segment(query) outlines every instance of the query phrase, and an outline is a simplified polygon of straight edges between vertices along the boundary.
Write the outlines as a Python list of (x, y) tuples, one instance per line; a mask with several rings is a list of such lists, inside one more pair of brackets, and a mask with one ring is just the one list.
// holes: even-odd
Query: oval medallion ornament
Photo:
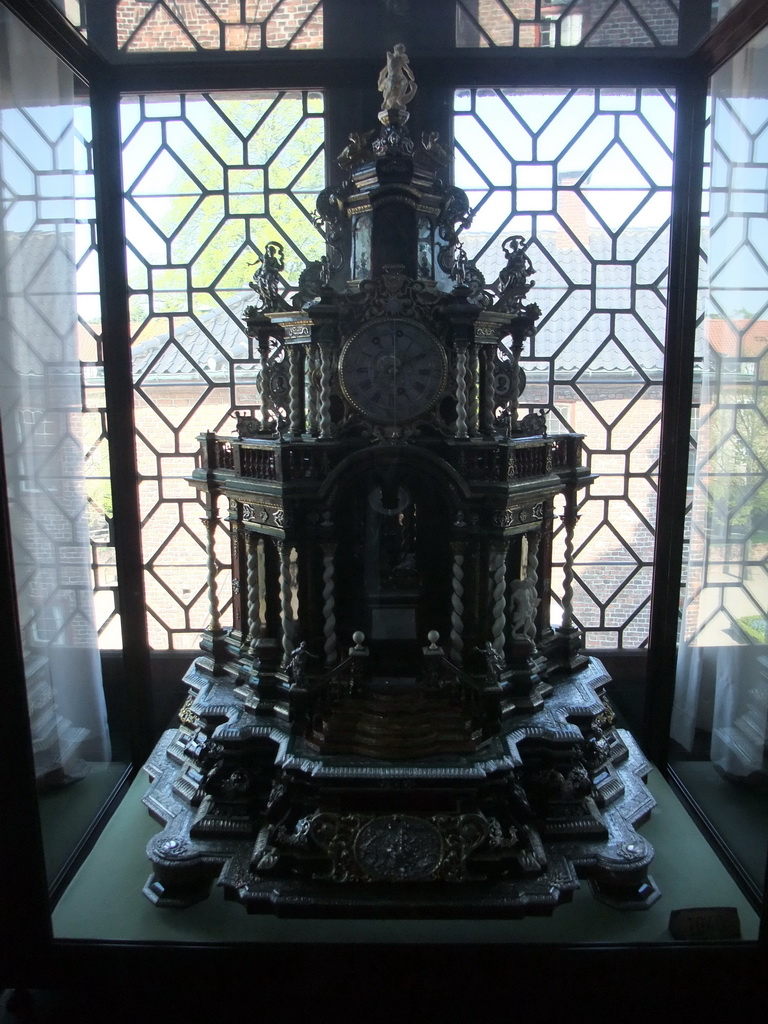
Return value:
[(356, 837), (354, 850), (357, 863), (372, 880), (389, 881), (419, 881), (428, 879), (439, 867), (443, 853), (443, 843), (441, 834), (437, 827), (427, 820), (403, 815), (393, 815), (374, 819), (362, 827)]

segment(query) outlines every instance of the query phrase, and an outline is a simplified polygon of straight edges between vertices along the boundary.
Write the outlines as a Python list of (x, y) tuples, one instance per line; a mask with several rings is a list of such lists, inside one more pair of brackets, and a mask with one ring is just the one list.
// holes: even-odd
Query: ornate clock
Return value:
[(433, 334), (416, 321), (403, 318), (391, 318), (369, 322), (348, 339), (342, 349), (339, 362), (339, 377), (344, 396), (358, 411), (378, 423), (395, 423), (413, 420), (427, 411), (441, 395), (446, 384), (447, 362), (444, 347)]
[[(340, 160), (346, 176), (317, 200), (328, 255), (306, 269), (291, 308), (280, 296), (281, 245), (269, 242), (253, 285), (260, 303), (245, 311), (246, 332), (258, 347), (260, 408), (238, 419), (238, 437), (204, 434), (192, 483), (204, 493), (207, 509), (210, 625), (185, 679), (192, 693), (179, 729), (163, 737), (146, 768), (154, 782), (145, 802), (166, 827), (147, 847), (154, 870), (144, 892), (161, 906), (179, 906), (204, 898), (214, 877), (250, 910), (318, 916), (517, 916), (552, 912), (587, 876), (598, 897), (618, 907), (646, 908), (659, 894), (647, 873), (653, 852), (635, 831), (654, 803), (641, 781), (650, 768), (629, 735), (617, 729), (603, 692), (609, 680), (600, 663), (584, 655), (574, 618), (572, 561), (578, 492), (594, 478), (582, 460), (581, 434), (547, 435), (544, 416), (518, 407), (525, 379), (519, 359), (541, 313), (526, 297), (533, 271), (525, 239), (511, 235), (502, 245), (507, 264), (491, 286), (466, 258), (457, 233), (470, 221), (467, 196), (447, 182), (446, 155), (433, 132), (411, 141), (404, 104), (414, 91), (406, 52), (399, 44), (390, 53), (379, 83), (385, 97), (379, 134), (354, 132)], [(221, 617), (217, 588), (219, 504), (225, 500), (232, 553), (231, 625)], [(561, 627), (551, 626), (553, 528), (562, 520), (564, 566)]]

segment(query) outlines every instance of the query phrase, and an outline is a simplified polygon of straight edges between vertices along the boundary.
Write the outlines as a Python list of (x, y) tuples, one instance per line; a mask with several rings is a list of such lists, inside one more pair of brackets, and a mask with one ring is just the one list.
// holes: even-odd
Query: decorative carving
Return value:
[(504, 632), (506, 623), (505, 608), (506, 572), (506, 558), (507, 544), (502, 544), (492, 548), (489, 567), (491, 582), (490, 613), (492, 642), (495, 650), (500, 653), (504, 651)]
[(459, 232), (468, 228), (472, 224), (473, 214), (466, 193), (460, 188), (456, 186), (448, 186), (445, 190), (438, 226), (440, 237), (451, 246), (455, 245), (458, 240)]
[(424, 153), (431, 162), (438, 167), (447, 167), (450, 163), (450, 155), (439, 143), (439, 132), (423, 132), (421, 140)]
[(304, 686), (307, 681), (307, 662), (308, 658), (317, 658), (318, 656), (311, 653), (308, 649), (306, 641), (301, 641), (291, 652), (285, 668), (293, 686)]
[(394, 46), (392, 51), (388, 51), (386, 65), (380, 72), (377, 85), (378, 89), (383, 94), (382, 111), (388, 111), (392, 110), (403, 111), (405, 107), (415, 96), (417, 87), (410, 65), (409, 58), (403, 44), (399, 43)]
[(336, 159), (338, 164), (343, 170), (351, 170), (374, 159), (371, 147), (371, 141), (377, 131), (373, 129), (366, 133), (353, 131), (348, 134), (349, 142)]
[(518, 514), (519, 510), (515, 508), (509, 508), (494, 512), (492, 516), (492, 521), (493, 525), (505, 529), (514, 525), (518, 518)]
[(535, 584), (529, 579), (514, 580), (510, 586), (510, 609), (511, 631), (513, 637), (521, 639), (533, 639), (535, 635), (534, 613), (537, 601), (537, 597)]
[[(570, 608), (577, 493), (591, 479), (577, 435), (546, 436), (543, 410), (518, 418), (521, 351), (540, 313), (526, 298), (533, 272), (525, 238), (513, 234), (504, 241), (505, 266), (491, 288), (458, 242), (472, 218), (467, 195), (440, 180), (446, 155), (435, 133), (423, 133), (417, 149), (407, 134), (407, 104), (416, 90), (404, 47), (397, 44), (379, 80), (384, 103), (377, 132), (353, 132), (339, 159), (346, 177), (318, 197), (316, 221), (326, 234), (326, 256), (303, 271), (292, 310), (282, 299), (284, 258), (281, 242), (269, 242), (250, 285), (258, 300), (244, 316), (262, 408), (239, 416), (235, 438), (204, 434), (193, 481), (204, 501), (211, 623), (185, 679), (190, 691), (179, 729), (163, 737), (147, 767), (153, 783), (146, 802), (166, 827), (147, 847), (156, 871), (144, 892), (160, 905), (180, 905), (202, 898), (217, 875), (227, 895), (255, 910), (320, 915), (516, 915), (550, 911), (569, 898), (582, 876), (621, 905), (647, 906), (657, 894), (646, 873), (652, 852), (634, 833), (654, 803), (640, 781), (650, 768), (627, 734), (620, 734), (602, 696), (608, 679), (599, 663), (582, 655)], [(565, 494), (565, 622), (553, 635), (538, 594), (549, 596), (554, 501)], [(218, 501), (228, 501), (233, 582), (231, 627), (217, 606)]]
[(299, 278), (297, 291), (292, 300), (293, 308), (300, 309), (321, 295), (323, 287), (327, 286), (330, 274), (328, 257), (324, 257), (320, 260), (309, 262), (301, 273)]
[(535, 282), (529, 279), (535, 271), (526, 250), (530, 244), (523, 236), (515, 235), (506, 238), (501, 245), (507, 262), (494, 285), (494, 289), (498, 295), (498, 300), (494, 308), (508, 312), (519, 313), (523, 312), (523, 299)]
[(519, 422), (519, 432), (525, 436), (546, 435), (546, 414), (542, 408), (537, 412), (531, 411), (523, 417)]
[[(454, 551), (452, 569), (451, 622), (450, 638), (451, 642), (451, 657), (456, 663), (461, 664), (464, 644), (463, 640), (464, 588), (464, 558), (461, 543), (457, 542), (454, 546)], [(463, 519), (455, 525), (464, 525)]]
[(373, 880), (388, 881), (421, 881), (437, 873), (442, 860), (444, 849), (440, 830), (431, 822), (425, 819), (402, 815), (391, 815), (387, 817), (372, 819), (359, 830), (355, 838), (354, 849), (355, 860), (363, 873)]
[(341, 316), (354, 323), (362, 320), (397, 317), (417, 319), (427, 327), (433, 326), (435, 309), (444, 298), (433, 284), (409, 278), (397, 270), (390, 269), (378, 279), (361, 282), (358, 292), (347, 297), (341, 308)]
[(258, 267), (249, 286), (257, 294), (257, 302), (255, 307), (248, 307), (261, 313), (278, 311), (290, 308), (287, 301), (279, 295), (280, 277), (285, 267), (284, 250), (282, 243), (275, 241), (267, 242), (263, 256), (257, 254), (256, 266)]

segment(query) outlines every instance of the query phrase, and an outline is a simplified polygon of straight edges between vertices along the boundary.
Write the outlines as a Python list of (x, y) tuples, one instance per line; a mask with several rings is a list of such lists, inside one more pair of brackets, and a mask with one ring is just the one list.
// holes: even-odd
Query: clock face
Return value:
[(432, 406), (442, 392), (446, 382), (447, 364), (444, 350), (438, 339), (418, 323), (404, 319), (389, 319), (369, 323), (346, 341), (342, 350), (339, 363), (341, 388), (347, 400), (361, 412), (376, 422), (397, 423), (414, 419)]

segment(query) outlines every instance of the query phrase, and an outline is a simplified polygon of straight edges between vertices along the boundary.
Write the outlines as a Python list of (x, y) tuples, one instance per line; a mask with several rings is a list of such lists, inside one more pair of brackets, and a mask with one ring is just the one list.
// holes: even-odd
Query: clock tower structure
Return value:
[[(548, 435), (543, 411), (520, 414), (525, 379), (519, 359), (541, 313), (527, 298), (533, 274), (526, 238), (511, 235), (503, 244), (506, 266), (492, 285), (467, 258), (459, 238), (472, 217), (465, 193), (446, 182), (448, 158), (434, 133), (411, 139), (407, 106), (417, 90), (404, 47), (396, 45), (378, 79), (383, 98), (379, 129), (353, 134), (339, 161), (346, 177), (320, 194), (317, 206), (328, 254), (304, 271), (292, 306), (279, 296), (282, 245), (270, 242), (251, 284), (256, 299), (243, 318), (260, 360), (260, 407), (238, 418), (236, 436), (202, 435), (200, 465), (191, 478), (208, 506), (211, 624), (185, 680), (190, 691), (178, 728), (164, 735), (146, 767), (152, 781), (145, 803), (165, 828), (148, 844), (153, 871), (144, 892), (159, 905), (182, 906), (205, 897), (214, 877), (250, 911), (321, 915), (517, 916), (553, 912), (587, 876), (599, 898), (622, 907), (643, 908), (659, 896), (648, 872), (653, 850), (636, 831), (654, 804), (643, 782), (649, 767), (630, 735), (618, 729), (604, 691), (609, 680), (600, 663), (585, 655), (571, 615), (571, 559), (577, 495), (592, 480), (578, 434)], [(232, 622), (222, 624), (212, 540), (224, 502), (232, 540)], [(561, 501), (566, 561), (562, 625), (549, 624), (554, 502)]]

